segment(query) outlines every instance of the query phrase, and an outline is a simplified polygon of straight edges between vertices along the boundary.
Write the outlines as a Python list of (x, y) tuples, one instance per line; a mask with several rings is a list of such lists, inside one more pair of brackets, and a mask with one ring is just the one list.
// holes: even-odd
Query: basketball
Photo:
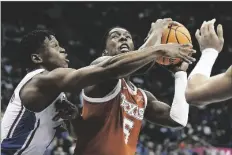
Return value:
[[(179, 23), (178, 24), (177, 26), (171, 25), (169, 25), (167, 29), (165, 29), (162, 36), (161, 41), (162, 44), (173, 43), (185, 44), (192, 43), (191, 38), (191, 36), (187, 28), (183, 25)], [(176, 58), (160, 57), (160, 58), (156, 60), (156, 62), (162, 65), (178, 64), (178, 63), (182, 61), (180, 58)]]

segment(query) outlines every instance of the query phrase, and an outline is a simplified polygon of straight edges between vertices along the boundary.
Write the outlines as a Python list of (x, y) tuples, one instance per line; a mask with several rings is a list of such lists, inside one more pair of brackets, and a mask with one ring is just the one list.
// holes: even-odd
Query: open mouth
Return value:
[(68, 63), (69, 63), (69, 60), (67, 59), (64, 60)]
[(129, 46), (127, 44), (123, 44), (120, 46), (120, 50), (123, 51), (129, 51)]

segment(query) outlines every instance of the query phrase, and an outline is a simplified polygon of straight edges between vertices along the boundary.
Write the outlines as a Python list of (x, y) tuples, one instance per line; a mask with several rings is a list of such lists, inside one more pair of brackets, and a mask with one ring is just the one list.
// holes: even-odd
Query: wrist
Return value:
[(215, 48), (207, 48), (202, 51), (202, 55), (210, 55), (212, 57), (217, 57), (219, 53)]
[(177, 71), (174, 76), (176, 77), (174, 78), (187, 77), (187, 73), (184, 71)]
[(192, 76), (196, 74), (200, 74), (206, 76), (208, 78), (209, 78), (211, 74), (212, 68), (217, 58), (219, 53), (218, 52), (218, 51), (213, 48), (207, 48), (203, 50), (200, 59), (197, 64), (192, 71), (189, 76), (189, 78), (190, 80)]

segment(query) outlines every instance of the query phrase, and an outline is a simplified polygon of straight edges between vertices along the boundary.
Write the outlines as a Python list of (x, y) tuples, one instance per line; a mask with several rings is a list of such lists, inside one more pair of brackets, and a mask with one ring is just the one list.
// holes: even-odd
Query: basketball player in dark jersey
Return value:
[[(154, 95), (149, 92), (136, 87), (130, 82), (129, 77), (118, 77), (117, 80), (106, 80), (99, 84), (90, 86), (85, 88), (82, 93), (83, 101), (82, 122), (72, 121), (72, 123), (75, 129), (77, 137), (77, 142), (75, 152), (76, 155), (134, 155), (136, 150), (136, 146), (142, 122), (144, 117), (151, 122), (170, 127), (182, 127), (187, 124), (189, 107), (185, 99), (185, 91), (187, 83), (187, 75), (184, 71), (188, 68), (181, 68), (187, 65), (181, 65), (181, 67), (175, 67), (175, 93), (172, 105), (171, 107), (165, 103), (158, 101)], [(104, 53), (103, 52), (104, 57), (101, 57), (93, 62), (92, 65), (100, 62), (115, 55), (119, 55), (122, 53), (130, 53), (134, 48), (134, 46), (131, 35), (125, 28), (117, 27), (112, 29), (107, 33), (106, 40), (106, 45)], [(148, 43), (151, 40), (150, 37), (155, 37), (154, 42), (157, 42), (157, 46), (159, 46), (164, 25), (160, 24), (162, 20), (153, 25), (156, 29), (149, 33)], [(147, 46), (144, 44), (143, 48)]]
[(196, 33), (196, 37), (200, 46), (200, 49), (202, 53), (201, 57), (197, 64), (191, 73), (188, 80), (188, 86), (186, 92), (186, 97), (189, 103), (199, 106), (206, 105), (210, 103), (218, 102), (230, 99), (232, 98), (232, 66), (229, 67), (226, 72), (221, 74), (210, 77), (211, 71), (214, 64), (219, 54), (222, 50), (224, 42), (222, 25), (219, 24), (217, 27), (217, 34), (214, 28), (215, 19), (203, 23), (200, 29)]

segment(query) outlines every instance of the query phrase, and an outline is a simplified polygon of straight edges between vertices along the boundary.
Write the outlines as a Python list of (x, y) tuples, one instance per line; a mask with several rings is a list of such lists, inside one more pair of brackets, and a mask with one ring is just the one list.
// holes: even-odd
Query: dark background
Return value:
[[(114, 26), (121, 26), (126, 28), (132, 33), (137, 48), (142, 45), (152, 23), (158, 19), (170, 17), (186, 26), (191, 34), (194, 47), (198, 52), (195, 56), (199, 60), (200, 54), (198, 45), (195, 38), (195, 31), (200, 27), (204, 20), (210, 20), (216, 17), (217, 23), (223, 24), (225, 42), (223, 50), (220, 54), (216, 62), (212, 72), (213, 75), (223, 72), (232, 64), (232, 35), (231, 31), (232, 25), (232, 2), (2, 2), (1, 5), (1, 48), (2, 52), (1, 65), (2, 72), (1, 89), (2, 112), (4, 112), (13, 91), (22, 77), (19, 60), (17, 61), (20, 56), (18, 49), (18, 45), (23, 35), (35, 29), (49, 29), (56, 33), (58, 39), (68, 52), (71, 62), (70, 67), (77, 68), (85, 66), (99, 56), (103, 50), (103, 37), (107, 30)], [(155, 153), (156, 154), (162, 153), (167, 154), (176, 153), (189, 154), (192, 147), (199, 146), (211, 146), (232, 148), (232, 100), (215, 104), (200, 109), (191, 106), (188, 126), (184, 129), (177, 131), (152, 125), (145, 121), (138, 145), (138, 154), (142, 155)], [(158, 66), (146, 75), (133, 77), (132, 81), (139, 86), (152, 92), (161, 100), (171, 104), (174, 91), (174, 81), (172, 75), (161, 67)], [(69, 153), (69, 148), (73, 144), (73, 140), (66, 135), (62, 135), (55, 140), (54, 145), (50, 148), (53, 155), (54, 154), (65, 152)], [(79, 98), (73, 98), (74, 102), (80, 104)], [(188, 70), (188, 74), (195, 65), (194, 63)], [(185, 151), (179, 151), (184, 145)]]

